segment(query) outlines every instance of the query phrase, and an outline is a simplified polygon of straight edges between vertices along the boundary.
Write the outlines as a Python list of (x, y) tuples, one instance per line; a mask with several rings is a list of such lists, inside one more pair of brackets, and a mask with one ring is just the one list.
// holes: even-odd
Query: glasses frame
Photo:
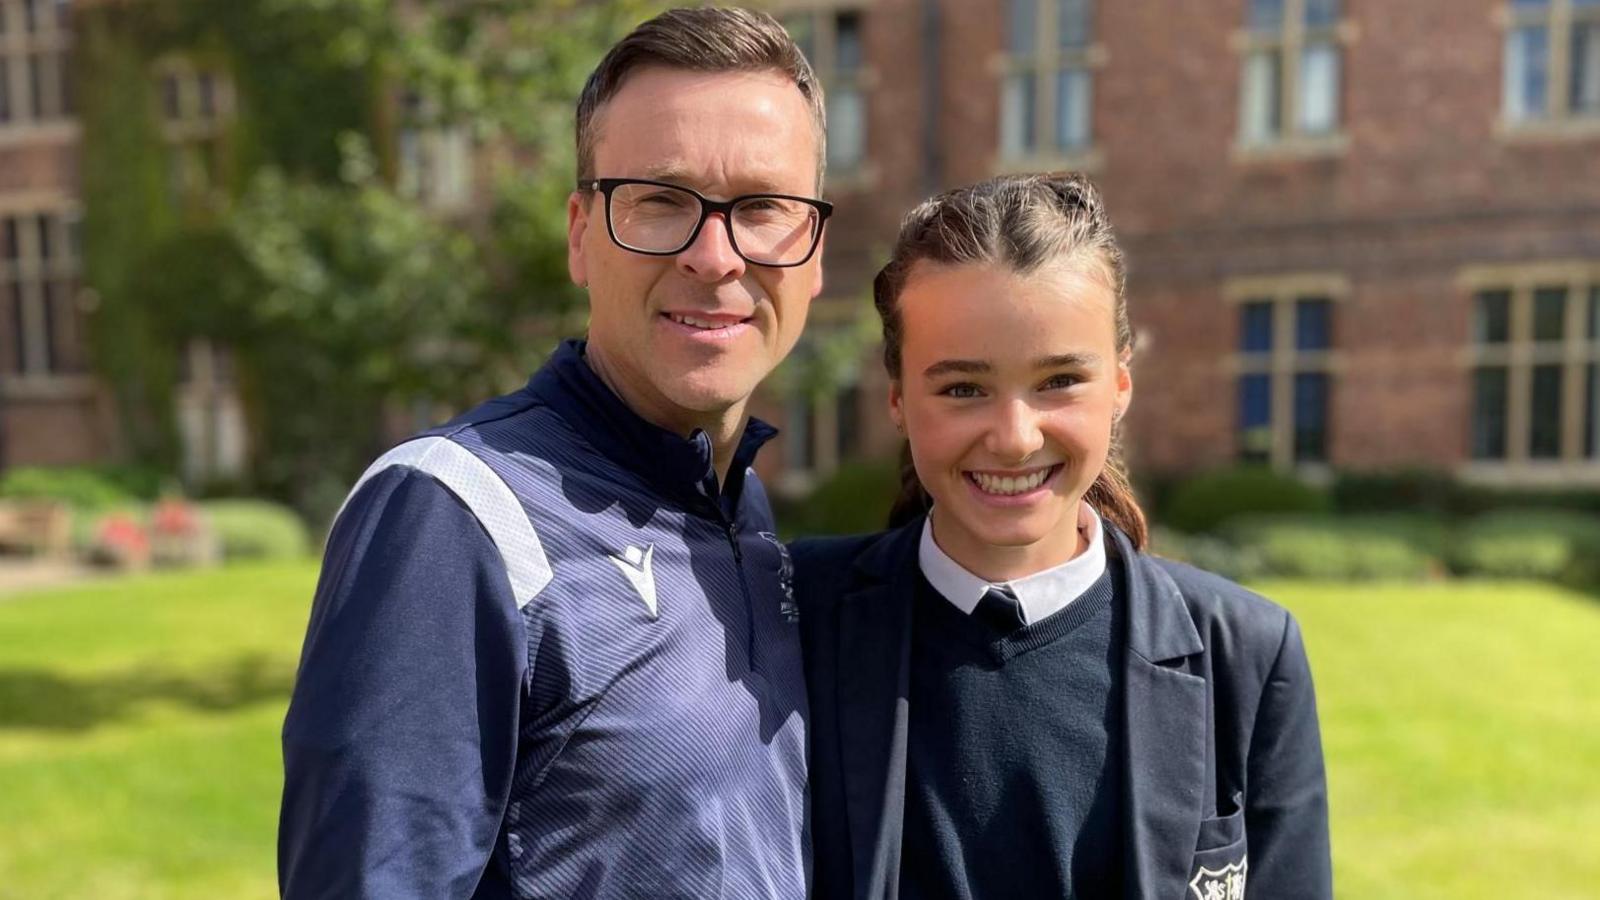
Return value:
[[(815, 198), (775, 193), (760, 193), (740, 195), (725, 201), (713, 200), (683, 185), (647, 179), (627, 178), (595, 178), (578, 180), (577, 187), (579, 191), (598, 192), (603, 196), (608, 235), (615, 245), (627, 251), (650, 256), (674, 256), (684, 251), (695, 242), (711, 214), (721, 214), (728, 225), (726, 231), (730, 245), (738, 256), (749, 264), (772, 268), (789, 268), (803, 265), (810, 261), (820, 244), (825, 224), (835, 208), (830, 202)], [(700, 205), (700, 217), (682, 244), (674, 249), (661, 251), (644, 250), (624, 243), (617, 237), (612, 220), (611, 205), (613, 190), (624, 185), (645, 185), (669, 188), (684, 192), (696, 198)], [(781, 263), (763, 262), (752, 259), (740, 249), (731, 222), (731, 215), (735, 206), (751, 199), (776, 199), (801, 202), (817, 210), (817, 221), (808, 252), (798, 261)]]

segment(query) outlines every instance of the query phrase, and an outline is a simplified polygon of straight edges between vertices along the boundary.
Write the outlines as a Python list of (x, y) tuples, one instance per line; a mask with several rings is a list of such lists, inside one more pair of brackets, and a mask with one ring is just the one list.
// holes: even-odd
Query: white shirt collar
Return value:
[[(1040, 621), (1063, 608), (1088, 590), (1107, 569), (1103, 532), (1098, 514), (1088, 503), (1080, 503), (1079, 528), (1087, 530), (1089, 545), (1084, 552), (1062, 564), (1007, 582), (1016, 594), (1022, 606), (1026, 622), (1030, 624)], [(992, 584), (967, 570), (944, 552), (935, 541), (930, 516), (922, 529), (918, 558), (921, 571), (935, 589), (960, 610), (970, 615)]]

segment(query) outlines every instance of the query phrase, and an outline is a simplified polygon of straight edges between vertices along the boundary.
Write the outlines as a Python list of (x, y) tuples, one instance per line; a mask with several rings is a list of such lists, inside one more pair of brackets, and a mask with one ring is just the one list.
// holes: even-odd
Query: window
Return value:
[(0, 0), (0, 129), (65, 121), (73, 115), (73, 92), (70, 61), (70, 33), (67, 27), (67, 0)]
[(1285, 468), (1299, 464), (1328, 462), (1329, 454), (1334, 334), (1334, 298), (1345, 293), (1342, 281), (1321, 276), (1262, 282), (1254, 279), (1236, 284), (1227, 292), (1237, 302), (1235, 370), (1236, 449), (1239, 460)]
[(1504, 66), (1503, 115), (1513, 125), (1589, 118), (1600, 121), (1600, 0), (1509, 0), (1510, 10), (1505, 39)]
[(1600, 458), (1600, 276), (1600, 270), (1580, 271), (1533, 271), (1523, 276), (1506, 278), (1503, 285), (1485, 287), (1474, 293), (1471, 341), (1471, 383), (1472, 397), (1469, 448), (1473, 460), (1498, 463), (1582, 461)]
[(398, 138), (397, 188), (400, 192), (439, 212), (453, 212), (465, 209), (472, 199), (473, 150), (470, 136), (466, 126), (442, 123), (431, 105), (415, 92), (407, 92), (401, 99), (402, 124)]
[(235, 383), (234, 360), (231, 348), (203, 339), (191, 340), (179, 357), (179, 375), (175, 399), (178, 430), (182, 443), (182, 468), (186, 480), (191, 486), (222, 478), (234, 478), (243, 472), (246, 461), (248, 442), (243, 406)]
[(827, 124), (827, 165), (831, 171), (847, 174), (860, 171), (866, 162), (868, 121), (867, 116), (867, 89), (871, 79), (865, 61), (863, 12), (852, 8), (795, 13), (784, 18), (785, 25), (816, 71), (824, 86)]
[(222, 181), (223, 137), (234, 108), (231, 82), (222, 74), (212, 69), (198, 66), (187, 60), (173, 59), (158, 65), (156, 75), (163, 136), (171, 149), (169, 183), (175, 202), (181, 204), (197, 199), (206, 199)]
[(0, 368), (10, 376), (34, 378), (77, 373), (85, 369), (82, 323), (76, 299), (79, 260), (76, 218), (61, 210), (0, 211), (0, 328), (7, 336), (0, 348)]
[(846, 384), (820, 396), (804, 393), (791, 397), (786, 408), (781, 433), (784, 442), (785, 478), (792, 484), (810, 488), (815, 477), (830, 474), (842, 464), (858, 456), (863, 448), (860, 417), (861, 390), (858, 384)]
[(1103, 53), (1095, 43), (1092, 0), (1007, 0), (1005, 54), (1002, 65), (1000, 107), (1000, 152), (1003, 160), (1025, 162), (1032, 159), (1079, 155), (1088, 151), (1092, 143), (1093, 71)]
[(1331, 137), (1339, 131), (1342, 67), (1341, 0), (1248, 0), (1246, 26), (1241, 43), (1243, 50), (1240, 109), (1240, 141), (1247, 146), (1270, 145), (1297, 139)]

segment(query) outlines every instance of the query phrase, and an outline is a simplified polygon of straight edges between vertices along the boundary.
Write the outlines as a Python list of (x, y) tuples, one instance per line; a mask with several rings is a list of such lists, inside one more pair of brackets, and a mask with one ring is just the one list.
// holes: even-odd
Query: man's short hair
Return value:
[(609, 50), (588, 79), (578, 101), (576, 116), (577, 167), (579, 179), (594, 178), (594, 148), (597, 140), (595, 117), (602, 106), (618, 92), (629, 75), (638, 69), (653, 65), (703, 72), (777, 71), (793, 80), (811, 109), (818, 145), (817, 184), (821, 187), (825, 158), (825, 120), (823, 90), (805, 56), (782, 25), (767, 13), (739, 8), (673, 8), (641, 24)]

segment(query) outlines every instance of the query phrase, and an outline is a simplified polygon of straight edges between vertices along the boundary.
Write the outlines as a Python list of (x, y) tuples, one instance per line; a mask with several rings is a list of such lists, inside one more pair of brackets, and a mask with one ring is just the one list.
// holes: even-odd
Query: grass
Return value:
[[(268, 898), (276, 896), (274, 850), (280, 775), (278, 734), (316, 573), (309, 564), (295, 564), (145, 577), (0, 601), (0, 900), (47, 898)], [(1592, 655), (1600, 644), (1600, 601), (1541, 585), (1350, 586), (1281, 582), (1258, 587), (1294, 610), (1302, 622), (1316, 675), (1330, 772), (1338, 894), (1366, 898), (1574, 898), (1591, 896), (1600, 879), (1600, 855), (1593, 852), (1593, 823), (1600, 820), (1600, 698)]]
[(0, 898), (242, 898), (275, 898), (276, 803), (281, 784), (278, 733), (292, 680), (316, 571), (302, 564), (230, 568), (196, 574), (151, 576), (0, 601), (0, 820)]

